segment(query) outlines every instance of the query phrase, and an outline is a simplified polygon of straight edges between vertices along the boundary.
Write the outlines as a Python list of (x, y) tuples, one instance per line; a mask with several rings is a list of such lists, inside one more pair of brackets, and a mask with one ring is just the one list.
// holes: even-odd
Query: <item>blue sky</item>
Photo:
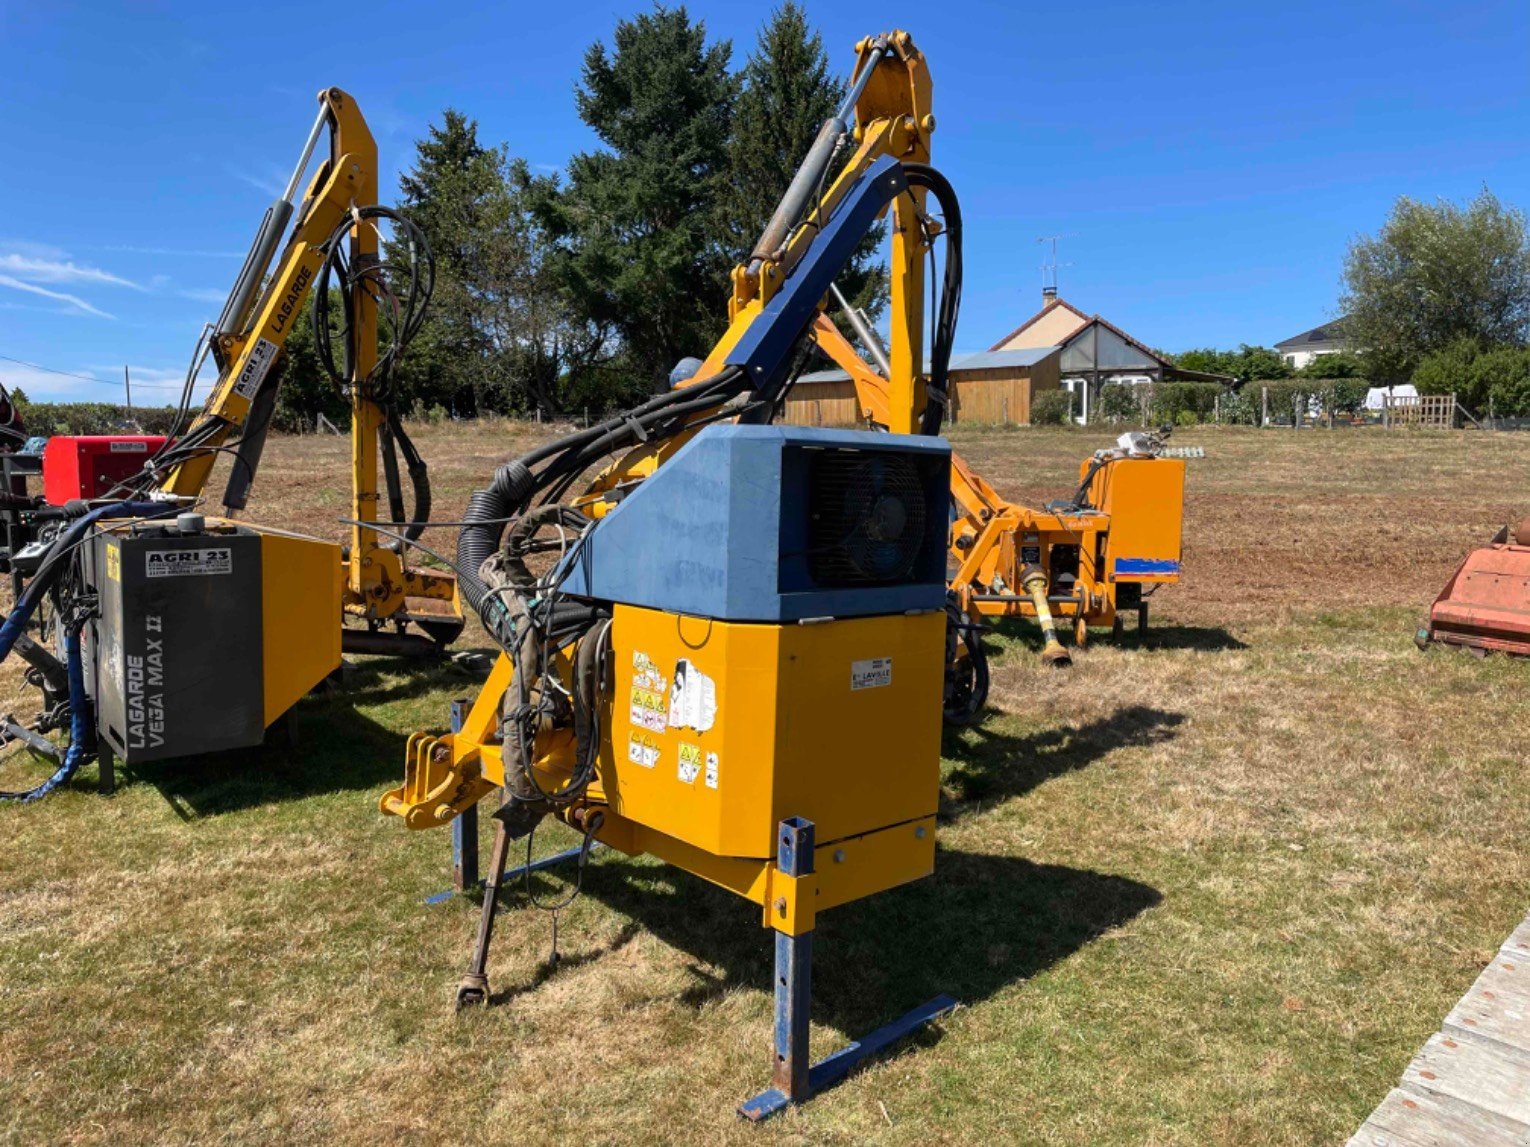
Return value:
[[(958, 350), (983, 349), (1037, 308), (1043, 235), (1061, 233), (1062, 295), (1165, 349), (1274, 342), (1333, 316), (1341, 255), (1351, 236), (1378, 228), (1396, 196), (1467, 198), (1486, 184), (1506, 201), (1530, 207), (1530, 4), (1284, 4), (846, 4), (810, 3), (835, 63), (848, 72), (857, 37), (896, 26), (910, 30), (929, 58), (935, 82), (935, 162), (955, 182), (967, 220), (966, 284)], [(0, 379), (37, 397), (114, 399), (125, 363), (132, 366), (139, 401), (169, 401), (201, 324), (214, 317), (265, 204), (283, 183), (314, 115), (314, 92), (333, 83), (354, 93), (377, 136), (390, 187), (423, 129), (451, 104), (479, 119), (481, 135), (550, 170), (593, 142), (574, 112), (572, 91), (583, 49), (637, 7), (623, 3), (363, 5), (169, 3), (126, 5), (0, 1), (0, 354), (102, 381), (45, 374), (0, 358)], [(742, 62), (768, 6), (710, 3), (689, 6)]]

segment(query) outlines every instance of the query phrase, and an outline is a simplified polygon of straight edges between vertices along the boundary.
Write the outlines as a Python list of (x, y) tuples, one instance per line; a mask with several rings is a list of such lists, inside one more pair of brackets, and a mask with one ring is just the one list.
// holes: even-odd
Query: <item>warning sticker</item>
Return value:
[(666, 728), (666, 714), (663, 694), (634, 687), (631, 693), (629, 714), (630, 724), (655, 732), (663, 732)]
[(718, 788), (718, 753), (709, 751), (706, 755), (705, 776), (705, 785), (714, 790)]
[(231, 573), (232, 564), (231, 549), (227, 547), (208, 548), (162, 551), (152, 551), (146, 554), (146, 576), (151, 577), (225, 575)]
[(120, 570), (120, 545), (108, 545), (106, 549), (106, 575), (108, 580), (121, 582)]
[(702, 754), (699, 746), (682, 742), (679, 747), (678, 766), (678, 777), (681, 782), (688, 785), (693, 783), (700, 774), (702, 766)]
[(676, 664), (673, 683), (669, 696), (668, 725), (674, 728), (692, 728), (700, 732), (708, 731), (715, 723), (717, 706), (715, 682), (687, 659), (680, 659)]
[(114, 441), (109, 444), (109, 453), (147, 453), (147, 443), (139, 441)]
[(852, 691), (889, 686), (892, 680), (892, 659), (889, 657), (852, 661), (851, 687)]
[(659, 760), (660, 748), (653, 738), (645, 734), (633, 733), (629, 735), (628, 754), (628, 760), (632, 763), (645, 768), (654, 768)]
[(234, 392), (246, 399), (252, 399), (259, 388), (279, 352), (278, 345), (262, 337), (256, 339), (255, 345), (250, 354), (234, 385)]
[(668, 725), (665, 694), (668, 683), (667, 679), (648, 655), (639, 651), (633, 651), (633, 673), (629, 713), (630, 722), (637, 727), (655, 732), (664, 732)]

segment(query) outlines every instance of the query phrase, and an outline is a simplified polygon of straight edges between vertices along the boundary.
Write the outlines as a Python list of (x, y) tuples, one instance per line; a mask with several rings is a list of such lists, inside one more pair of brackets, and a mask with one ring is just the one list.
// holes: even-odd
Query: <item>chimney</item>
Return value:
[(1042, 292), (1042, 299), (1044, 308), (1057, 300), (1057, 287), (1054, 285), (1048, 285), (1043, 287)]

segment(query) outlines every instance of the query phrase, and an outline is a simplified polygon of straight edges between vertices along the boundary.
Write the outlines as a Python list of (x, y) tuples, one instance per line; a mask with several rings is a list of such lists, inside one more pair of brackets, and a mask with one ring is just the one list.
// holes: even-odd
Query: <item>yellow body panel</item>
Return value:
[[(844, 619), (811, 625), (729, 623), (618, 605), (611, 633), (616, 678), (600, 783), (612, 812), (717, 856), (764, 858), (776, 855), (775, 827), (784, 818), (799, 816), (814, 822), (818, 841), (827, 843), (934, 814), (938, 798), (940, 708), (945, 619), (942, 614)], [(862, 664), (861, 688), (852, 687), (857, 664), (888, 661), (887, 682)], [(689, 689), (697, 699), (676, 700)]]
[(334, 620), (340, 613), (342, 584), (340, 547), (332, 542), (252, 527), (262, 534), (262, 573), (264, 720), (268, 726), (341, 664), (341, 632)]
[[(602, 718), (604, 734), (597, 775), (583, 803), (562, 813), (573, 822), (598, 807), (605, 818), (595, 837), (627, 854), (651, 854), (763, 906), (763, 924), (796, 934), (811, 927), (816, 912), (922, 877), (934, 869), (934, 815), (938, 804), (944, 613), (839, 619), (808, 625), (731, 623), (618, 604), (611, 629), (614, 690)], [(505, 781), (497, 734), (500, 701), (511, 679), (510, 661), (501, 656), (457, 735), (411, 737), (404, 785), (382, 796), (380, 807), (415, 829), (442, 826)], [(790, 881), (776, 870), (776, 827), (788, 817), (803, 817), (815, 823), (818, 872), (808, 880)], [(540, 783), (557, 786), (567, 777), (573, 745), (560, 735), (539, 746)], [(681, 661), (695, 701), (677, 701), (674, 690)]]
[(1105, 577), (1114, 582), (1122, 573), (1115, 567), (1122, 558), (1174, 563), (1174, 570), (1157, 573), (1131, 573), (1130, 580), (1151, 583), (1177, 583), (1182, 541), (1182, 514), (1185, 474), (1184, 460), (1168, 458), (1128, 458), (1115, 461), (1098, 471), (1091, 485), (1091, 501), (1110, 518)]

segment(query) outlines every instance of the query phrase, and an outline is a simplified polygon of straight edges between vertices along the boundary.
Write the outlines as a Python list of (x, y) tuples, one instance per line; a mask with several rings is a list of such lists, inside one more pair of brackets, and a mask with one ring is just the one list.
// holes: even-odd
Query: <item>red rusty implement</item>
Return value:
[(1431, 641), (1464, 646), (1480, 656), (1494, 651), (1530, 656), (1530, 519), (1523, 521), (1512, 536), (1506, 526), (1487, 545), (1470, 552), (1432, 605), (1428, 623), (1416, 637), (1422, 649)]

